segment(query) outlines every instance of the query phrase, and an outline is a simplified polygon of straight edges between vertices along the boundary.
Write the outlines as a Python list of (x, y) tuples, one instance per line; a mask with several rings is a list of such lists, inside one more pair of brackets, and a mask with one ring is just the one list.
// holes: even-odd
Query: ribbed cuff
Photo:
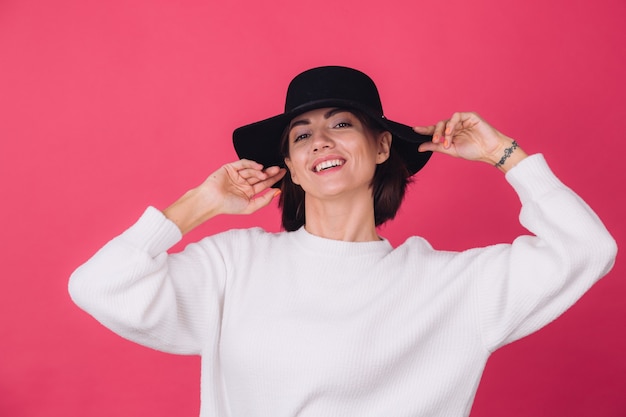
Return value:
[(179, 228), (172, 222), (159, 210), (150, 206), (145, 211), (135, 224), (133, 225), (122, 234), (121, 238), (132, 245), (148, 252), (151, 257), (168, 250), (182, 239), (182, 234)]
[(517, 192), (522, 202), (535, 200), (546, 194), (551, 192), (559, 188), (567, 188), (555, 175), (549, 167), (543, 155), (541, 154), (534, 154), (521, 161), (513, 168), (507, 172), (506, 179)]

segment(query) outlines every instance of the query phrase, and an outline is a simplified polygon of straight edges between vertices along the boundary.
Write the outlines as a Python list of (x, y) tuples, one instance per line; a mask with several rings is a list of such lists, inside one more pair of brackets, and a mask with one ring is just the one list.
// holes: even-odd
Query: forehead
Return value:
[(346, 113), (353, 114), (350, 110), (342, 108), (330, 107), (326, 108), (322, 108), (311, 110), (293, 118), (291, 121), (289, 126), (292, 127), (297, 124), (303, 124), (308, 122), (313, 119), (322, 118), (327, 119), (338, 113)]

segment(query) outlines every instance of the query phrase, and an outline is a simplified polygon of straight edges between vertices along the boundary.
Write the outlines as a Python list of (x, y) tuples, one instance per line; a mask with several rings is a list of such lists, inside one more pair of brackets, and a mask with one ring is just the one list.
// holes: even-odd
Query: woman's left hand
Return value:
[[(419, 151), (433, 151), (473, 161), (482, 161), (495, 166), (505, 154), (505, 149), (513, 147), (513, 140), (492, 127), (477, 114), (472, 112), (459, 112), (453, 114), (449, 120), (443, 120), (432, 126), (418, 126), (413, 129), (418, 133), (434, 136), (432, 141), (424, 143), (419, 146)], [(505, 172), (527, 156), (518, 146), (499, 168)]]

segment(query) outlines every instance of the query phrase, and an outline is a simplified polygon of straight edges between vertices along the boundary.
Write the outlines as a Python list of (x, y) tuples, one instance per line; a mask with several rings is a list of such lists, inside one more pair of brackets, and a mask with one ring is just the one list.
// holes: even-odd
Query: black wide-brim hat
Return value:
[(274, 166), (285, 166), (284, 159), (280, 149), (281, 136), (293, 118), (308, 111), (328, 107), (335, 107), (358, 110), (368, 115), (384, 129), (393, 135), (392, 146), (404, 161), (410, 174), (414, 174), (426, 164), (432, 152), (418, 152), (418, 146), (422, 143), (432, 140), (432, 137), (416, 133), (410, 126), (392, 121), (385, 117), (377, 88), (372, 79), (362, 72), (351, 68), (336, 66), (325, 66), (308, 70), (296, 76), (288, 86), (284, 113), (264, 120), (237, 128), (233, 133), (233, 144), (240, 159), (248, 159), (258, 162), (265, 167)]

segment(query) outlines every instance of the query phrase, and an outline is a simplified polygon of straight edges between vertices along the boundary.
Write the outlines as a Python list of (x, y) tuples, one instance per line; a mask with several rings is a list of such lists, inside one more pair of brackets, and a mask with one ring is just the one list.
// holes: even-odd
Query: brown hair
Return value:
[[(403, 161), (394, 148), (392, 143), (389, 158), (384, 162), (377, 165), (371, 184), (374, 200), (375, 225), (378, 226), (395, 217), (398, 209), (403, 200), (407, 186), (411, 181), (410, 174)], [(304, 205), (305, 193), (303, 189), (292, 181), (288, 172), (281, 182), (281, 193), (278, 206), (282, 208), (282, 227), (287, 231), (294, 231), (306, 224)], [(367, 129), (376, 136), (385, 130), (369, 116), (357, 110), (347, 109), (356, 116)], [(288, 139), (289, 127), (287, 127), (281, 138), (281, 153), (284, 158), (289, 156), (289, 143)]]

